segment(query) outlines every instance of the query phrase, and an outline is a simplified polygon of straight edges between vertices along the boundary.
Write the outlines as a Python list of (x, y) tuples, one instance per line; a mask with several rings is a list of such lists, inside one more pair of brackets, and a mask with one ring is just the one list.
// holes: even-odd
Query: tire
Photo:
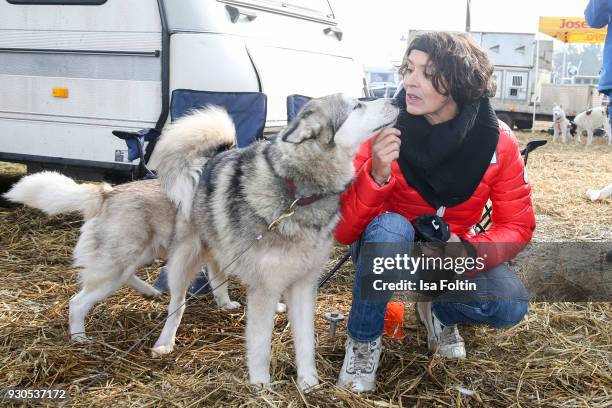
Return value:
[(511, 115), (505, 112), (499, 112), (501, 113), (497, 113), (497, 118), (507, 124), (510, 129), (513, 129), (514, 123), (513, 119)]
[(531, 129), (533, 126), (533, 121), (531, 120), (517, 120), (515, 123), (516, 127), (520, 130), (524, 130)]

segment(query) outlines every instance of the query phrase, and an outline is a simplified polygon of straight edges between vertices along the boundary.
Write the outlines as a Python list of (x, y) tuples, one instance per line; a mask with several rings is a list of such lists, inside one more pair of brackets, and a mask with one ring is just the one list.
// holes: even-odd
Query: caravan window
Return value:
[(100, 5), (106, 2), (108, 0), (7, 0), (10, 4), (39, 5)]
[(284, 1), (276, 0), (217, 0), (225, 3), (254, 8), (258, 8), (264, 10), (289, 15), (305, 17), (311, 17), (327, 19), (334, 19), (333, 12), (327, 0), (288, 0)]
[(371, 74), (371, 78), (370, 81), (373, 82), (394, 82), (394, 74), (392, 73), (387, 73), (375, 72)]

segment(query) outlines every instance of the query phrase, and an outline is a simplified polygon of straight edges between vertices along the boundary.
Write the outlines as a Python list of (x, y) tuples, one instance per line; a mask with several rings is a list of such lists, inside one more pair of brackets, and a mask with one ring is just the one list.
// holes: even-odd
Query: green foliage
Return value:
[[(579, 75), (584, 75), (595, 76), (599, 74), (601, 68), (603, 53), (603, 45), (599, 44), (591, 44), (581, 45), (567, 44), (567, 68), (571, 65), (578, 67), (580, 66)], [(562, 70), (563, 62), (563, 46), (559, 47), (555, 47), (555, 51), (553, 57), (553, 62), (554, 70), (560, 75)]]

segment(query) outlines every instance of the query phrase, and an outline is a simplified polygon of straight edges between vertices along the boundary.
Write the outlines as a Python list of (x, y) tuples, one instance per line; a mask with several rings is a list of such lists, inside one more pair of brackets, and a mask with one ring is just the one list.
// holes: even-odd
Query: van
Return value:
[(111, 135), (113, 130), (135, 131), (146, 128), (162, 128), (167, 121), (171, 94), (174, 89), (266, 93), (268, 102), (266, 129), (272, 131), (286, 124), (286, 97), (292, 93), (316, 97), (337, 92), (358, 96), (367, 96), (363, 70), (346, 51), (344, 34), (328, 0), (128, 0), (0, 0), (0, 160), (26, 163), (30, 167), (86, 169), (91, 179), (112, 171), (133, 171), (135, 164), (128, 161), (125, 142)]
[(389, 65), (382, 66), (374, 66), (368, 65), (364, 66), (365, 77), (369, 88), (396, 87), (401, 80), (397, 66)]

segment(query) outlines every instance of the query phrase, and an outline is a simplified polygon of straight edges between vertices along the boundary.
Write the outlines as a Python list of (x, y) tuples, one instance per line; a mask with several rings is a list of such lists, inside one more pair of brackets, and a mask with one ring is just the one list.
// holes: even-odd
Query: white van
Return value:
[(113, 136), (110, 131), (161, 127), (167, 122), (170, 94), (175, 88), (211, 91), (257, 91), (265, 93), (268, 99), (267, 128), (286, 124), (286, 96), (290, 94), (317, 96), (337, 92), (365, 97), (363, 69), (345, 51), (342, 31), (327, 0), (31, 0), (0, 0), (0, 160), (47, 167), (62, 166), (106, 170), (130, 171), (135, 165), (127, 161), (125, 142)]

